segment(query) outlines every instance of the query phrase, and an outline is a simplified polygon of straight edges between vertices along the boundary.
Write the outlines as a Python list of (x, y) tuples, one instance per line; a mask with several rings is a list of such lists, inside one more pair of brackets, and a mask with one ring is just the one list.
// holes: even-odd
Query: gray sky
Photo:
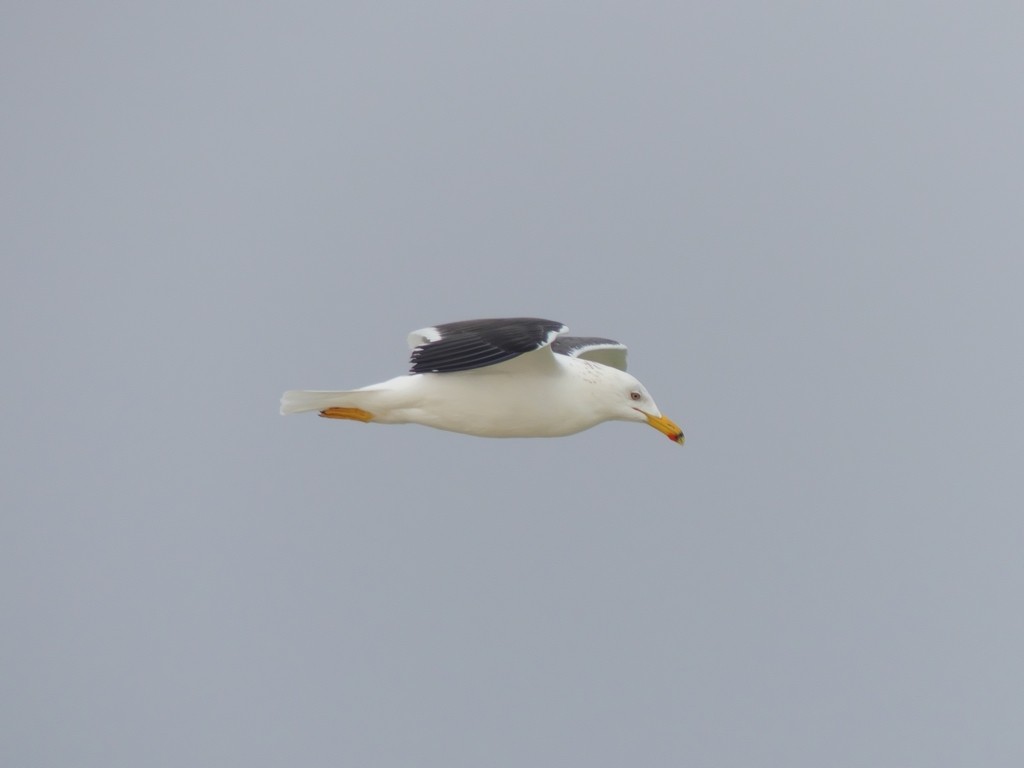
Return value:
[[(1021, 339), (1024, 15), (1017, 3), (700, 4), (7, 3), (0, 23), (4, 414), (0, 492), (0, 764), (15, 766), (902, 766), (1019, 766), (1024, 760), (1024, 521)], [(433, 322), (506, 314), (544, 316), (629, 344), (632, 370), (688, 436), (682, 449), (637, 424), (612, 424), (559, 440), (483, 440), (416, 427), (387, 427), (276, 415), (282, 389), (360, 387), (406, 370), (405, 333)]]

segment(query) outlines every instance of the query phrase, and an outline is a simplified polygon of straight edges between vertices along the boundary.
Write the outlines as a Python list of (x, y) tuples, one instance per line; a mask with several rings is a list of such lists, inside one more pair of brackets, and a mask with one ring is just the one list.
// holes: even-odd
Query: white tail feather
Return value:
[(363, 393), (352, 391), (315, 391), (293, 390), (284, 393), (281, 400), (280, 413), (284, 415), (312, 411), (320, 411), (330, 407), (358, 407), (363, 400)]

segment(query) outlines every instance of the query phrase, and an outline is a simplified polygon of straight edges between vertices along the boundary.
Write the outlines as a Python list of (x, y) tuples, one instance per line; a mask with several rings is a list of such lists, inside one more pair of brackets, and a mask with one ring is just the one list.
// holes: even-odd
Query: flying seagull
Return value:
[(413, 331), (407, 339), (412, 350), (410, 373), (352, 391), (287, 391), (281, 399), (281, 414), (318, 411), (322, 417), (388, 424), (414, 423), (465, 434), (490, 437), (553, 437), (574, 434), (610, 420), (645, 422), (681, 445), (685, 439), (680, 427), (662, 414), (644, 386), (626, 371), (626, 346), (606, 338), (563, 336), (569, 329), (557, 321), (526, 317), (456, 321)]

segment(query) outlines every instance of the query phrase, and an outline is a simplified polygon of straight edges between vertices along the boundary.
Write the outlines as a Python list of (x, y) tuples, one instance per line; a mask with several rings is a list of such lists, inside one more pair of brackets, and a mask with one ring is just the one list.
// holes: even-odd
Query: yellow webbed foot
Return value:
[(340, 407), (330, 407), (320, 411), (319, 416), (327, 418), (356, 420), (362, 422), (369, 422), (374, 418), (373, 414), (364, 410), (358, 408)]

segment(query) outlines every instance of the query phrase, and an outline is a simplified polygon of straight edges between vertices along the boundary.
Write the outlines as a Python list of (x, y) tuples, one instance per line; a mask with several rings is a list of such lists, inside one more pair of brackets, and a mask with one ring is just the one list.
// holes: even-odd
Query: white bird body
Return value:
[[(610, 419), (608, 409), (602, 407), (601, 390), (595, 384), (609, 378), (621, 378), (624, 388), (642, 386), (634, 377), (607, 366), (581, 359), (549, 354), (551, 365), (524, 365), (535, 352), (503, 363), (469, 371), (404, 375), (351, 391), (294, 391), (286, 393), (280, 411), (285, 414), (324, 410), (331, 407), (356, 408), (375, 414), (373, 421), (390, 424), (414, 423), (471, 435), (499, 437), (554, 437), (577, 433)], [(654, 415), (661, 415), (655, 406)]]
[[(507, 321), (467, 321), (424, 329), (410, 334), (414, 365), (423, 349), (433, 353), (438, 346), (442, 356), (434, 355), (442, 372), (416, 372), (350, 391), (288, 391), (281, 401), (281, 414), (318, 411), (324, 416), (390, 424), (414, 423), (464, 434), (491, 437), (554, 437), (574, 434), (609, 420), (645, 421), (681, 444), (682, 432), (662, 414), (641, 383), (622, 369), (583, 358), (588, 349), (598, 349), (603, 358), (625, 367), (625, 348), (615, 342), (601, 339), (599, 344), (580, 344), (557, 355), (550, 347), (561, 324), (524, 318)], [(513, 328), (525, 321), (548, 324), (546, 338), (531, 339), (529, 351), (504, 350), (501, 362), (476, 364), (480, 351), (478, 334), (453, 334), (450, 329), (472, 324), (474, 331)], [(474, 354), (474, 367), (464, 369), (466, 354)], [(451, 353), (453, 337), (460, 345)]]

